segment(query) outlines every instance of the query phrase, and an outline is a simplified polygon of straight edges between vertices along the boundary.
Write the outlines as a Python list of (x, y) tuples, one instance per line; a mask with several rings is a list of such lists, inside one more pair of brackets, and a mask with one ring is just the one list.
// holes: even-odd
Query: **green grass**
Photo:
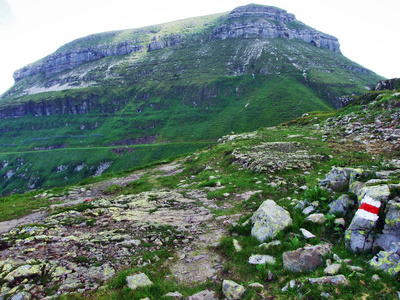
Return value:
[(34, 191), (35, 192), (28, 192), (28, 193), (12, 195), (0, 198), (0, 221), (5, 221), (18, 218), (26, 215), (38, 209), (42, 208), (46, 208), (53, 204), (50, 200), (46, 198), (36, 197), (39, 193)]

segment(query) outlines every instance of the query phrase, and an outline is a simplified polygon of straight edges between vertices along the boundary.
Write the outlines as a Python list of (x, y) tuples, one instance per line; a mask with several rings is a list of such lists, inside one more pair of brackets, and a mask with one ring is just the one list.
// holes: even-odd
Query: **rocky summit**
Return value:
[[(289, 12), (276, 7), (251, 4), (236, 8), (229, 12), (183, 20), (141, 28), (95, 34), (72, 41), (51, 54), (14, 72), (15, 84), (2, 97), (0, 103), (0, 174), (3, 183), (0, 187), (0, 194), (74, 184), (90, 176), (115, 172), (198, 150), (233, 132), (237, 133), (250, 132), (262, 127), (274, 126), (316, 110), (323, 111), (341, 107), (354, 95), (365, 93), (383, 78), (371, 71), (346, 58), (341, 52), (338, 39), (308, 26)], [(296, 164), (297, 157), (304, 155), (299, 148), (290, 164)], [(265, 143), (259, 149), (276, 147)]]
[(392, 90), (379, 88), (397, 80), (378, 83), (374, 90), (352, 98), (351, 104), (338, 111), (312, 112), (289, 122), (247, 133), (227, 135), (221, 138), (218, 144), (193, 153), (133, 171), (126, 171), (113, 178), (99, 178), (79, 185), (43, 190), (0, 198), (1, 215), (0, 260), (1, 296), (5, 299), (112, 299), (117, 298), (140, 299), (332, 299), (377, 298), (397, 299), (400, 288), (400, 212), (400, 151), (397, 132), (400, 128), (400, 96), (395, 85)]

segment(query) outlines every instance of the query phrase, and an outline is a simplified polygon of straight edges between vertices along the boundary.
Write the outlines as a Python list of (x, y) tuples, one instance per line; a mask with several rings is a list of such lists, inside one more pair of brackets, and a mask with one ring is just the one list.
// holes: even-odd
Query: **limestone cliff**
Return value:
[(222, 39), (244, 37), (253, 37), (258, 36), (264, 38), (274, 38), (299, 39), (318, 47), (323, 47), (336, 52), (340, 53), (340, 46), (337, 38), (320, 32), (307, 26), (296, 20), (295, 16), (289, 13), (285, 10), (274, 7), (257, 5), (249, 5), (236, 8), (230, 14), (227, 22), (226, 22), (214, 30), (213, 37)]

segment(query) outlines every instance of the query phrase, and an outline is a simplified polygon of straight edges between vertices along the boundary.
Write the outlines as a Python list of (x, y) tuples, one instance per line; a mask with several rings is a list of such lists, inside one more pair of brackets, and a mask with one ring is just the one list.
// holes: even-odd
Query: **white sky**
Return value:
[(183, 0), (151, 0), (147, 1), (127, 0), (0, 0), (0, 95), (13, 85), (12, 75), (14, 71), (51, 53), (61, 46), (73, 40), (90, 34), (121, 29), (135, 28), (193, 17), (229, 11), (238, 6), (254, 3), (280, 7), (295, 15), (297, 19), (314, 28), (338, 38), (344, 55), (354, 61), (387, 78), (400, 77), (400, 0), (394, 0), (238, 0), (203, 0), (199, 1)]

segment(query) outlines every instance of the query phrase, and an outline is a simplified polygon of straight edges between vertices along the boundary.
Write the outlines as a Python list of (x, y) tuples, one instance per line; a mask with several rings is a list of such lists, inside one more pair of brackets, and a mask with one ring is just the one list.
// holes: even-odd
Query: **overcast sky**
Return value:
[(61, 46), (73, 40), (90, 34), (113, 30), (135, 28), (187, 18), (229, 11), (238, 6), (254, 3), (280, 7), (295, 15), (297, 19), (314, 28), (338, 38), (344, 55), (354, 61), (387, 78), (400, 77), (400, 61), (399, 57), (400, 47), (400, 0), (257, 0), (203, 0), (199, 1), (181, 0), (156, 1), (114, 0), (0, 0), (0, 95), (13, 85), (12, 75), (14, 71), (51, 53)]

